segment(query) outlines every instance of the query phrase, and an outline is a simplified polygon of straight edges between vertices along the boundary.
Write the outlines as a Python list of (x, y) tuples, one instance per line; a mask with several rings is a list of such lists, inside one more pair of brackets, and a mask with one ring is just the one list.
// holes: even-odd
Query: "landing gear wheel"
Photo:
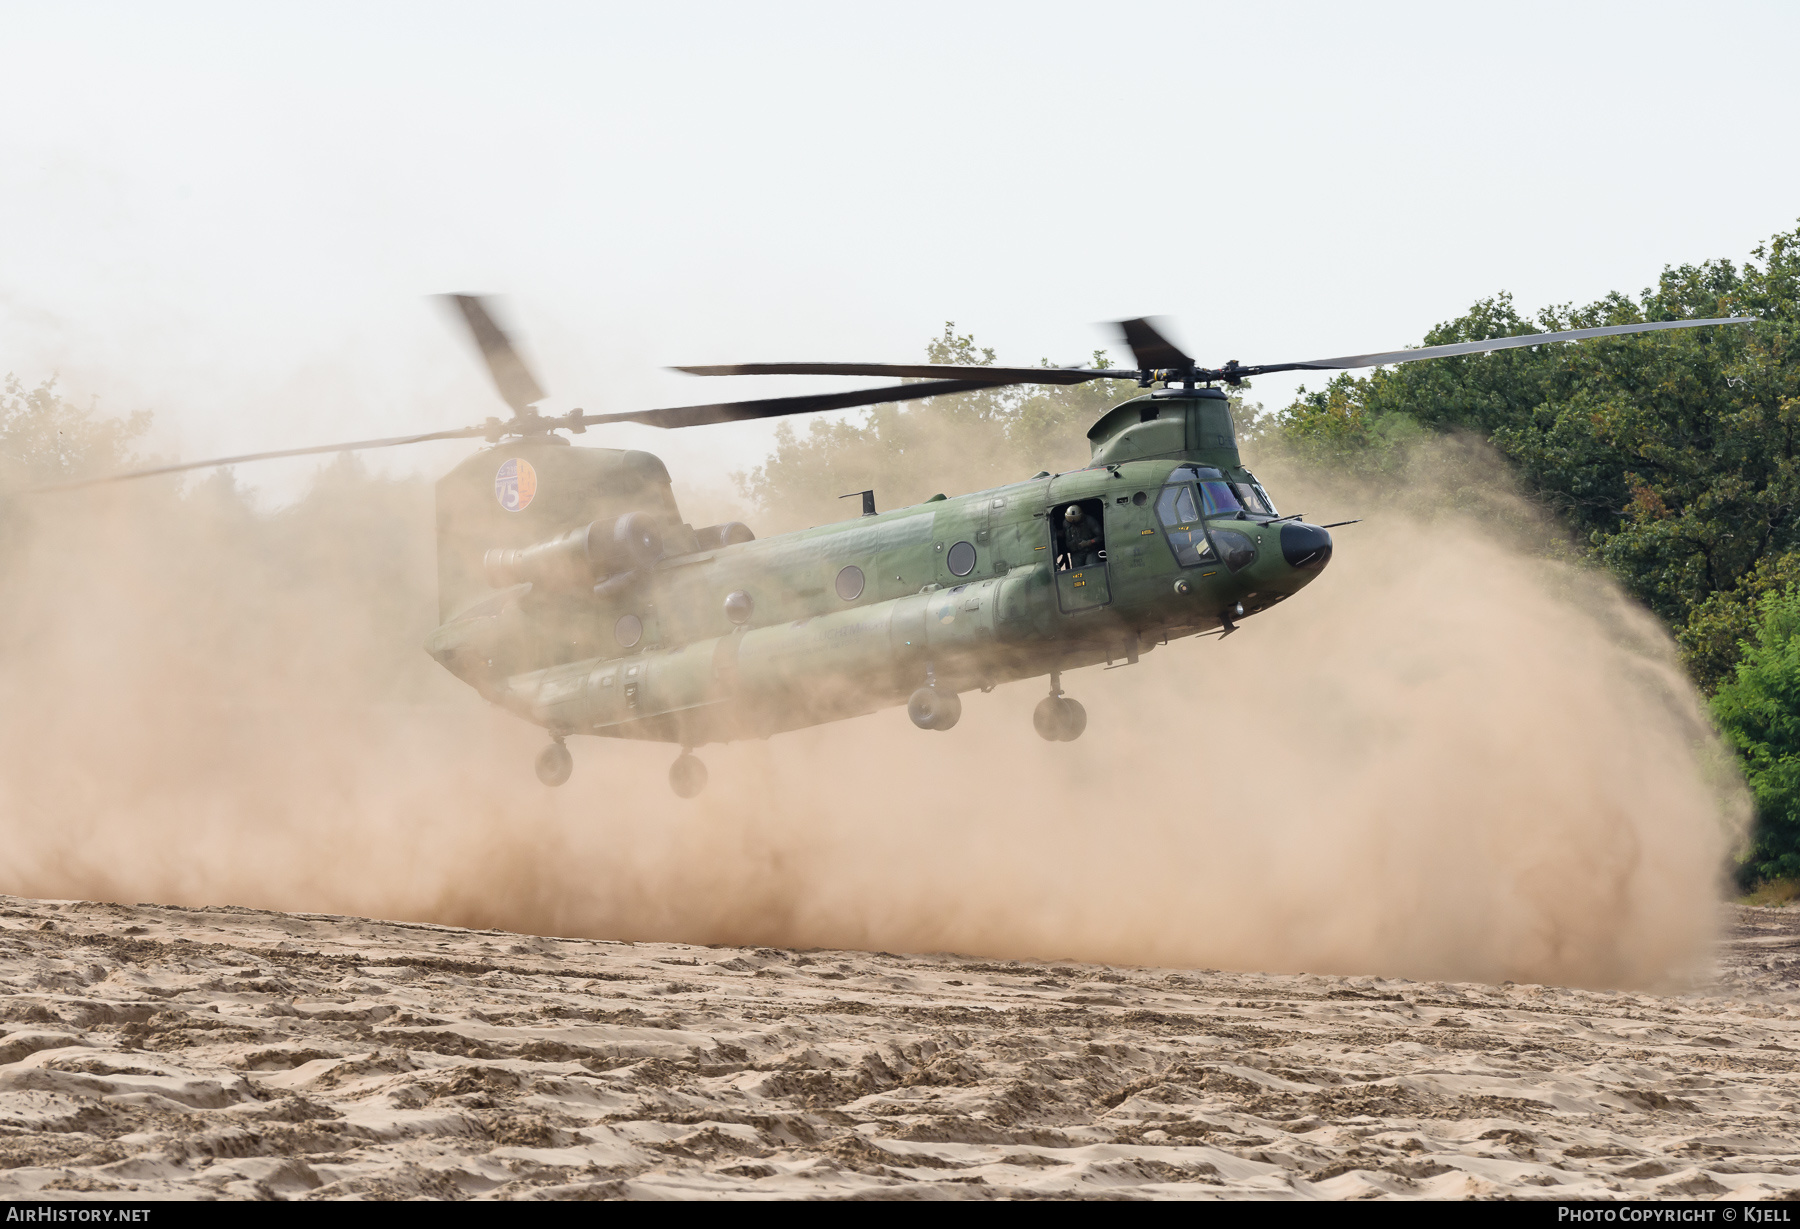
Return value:
[(942, 731), (952, 728), (960, 718), (962, 707), (960, 698), (957, 694), (932, 687), (921, 687), (912, 694), (907, 705), (909, 717), (918, 728)]
[(671, 787), (676, 795), (685, 799), (692, 799), (702, 792), (708, 782), (708, 772), (703, 762), (690, 753), (685, 752), (672, 764), (669, 775)]
[(940, 731), (947, 731), (957, 724), (963, 711), (962, 703), (959, 695), (952, 692), (938, 691), (942, 707), (941, 714), (935, 728)]
[(546, 747), (536, 759), (535, 768), (539, 780), (546, 786), (557, 787), (566, 782), (572, 773), (572, 756), (559, 739)]
[(1087, 719), (1085, 708), (1076, 700), (1055, 696), (1048, 696), (1041, 701), (1034, 711), (1033, 719), (1034, 727), (1039, 735), (1047, 741), (1073, 741), (1085, 730)]
[(1061, 699), (1064, 706), (1064, 725), (1061, 741), (1072, 742), (1081, 736), (1087, 725), (1087, 716), (1085, 708), (1078, 700), (1065, 697)]

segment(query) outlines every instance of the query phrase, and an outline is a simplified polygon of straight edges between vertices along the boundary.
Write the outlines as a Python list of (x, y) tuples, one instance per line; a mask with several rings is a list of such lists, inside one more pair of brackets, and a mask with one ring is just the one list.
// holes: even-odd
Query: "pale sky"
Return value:
[[(50, 375), (111, 411), (154, 410), (156, 451), (188, 458), (461, 426), (504, 411), (463, 339), (425, 296), (450, 290), (500, 293), (556, 412), (617, 410), (847, 386), (823, 381), (704, 381), (661, 371), (666, 364), (768, 360), (910, 361), (949, 318), (1011, 362), (1075, 362), (1114, 340), (1098, 321), (1163, 314), (1202, 362), (1276, 362), (1399, 347), (1500, 289), (1529, 309), (1650, 286), (1664, 264), (1734, 257), (1799, 219), (1800, 4), (633, 4), (12, 4), (0, 7), (6, 70), (0, 74), (0, 366), (33, 384)], [(626, 426), (585, 441), (657, 451), (687, 484), (720, 483), (767, 451), (767, 423), (666, 431)], [(383, 467), (437, 474), (473, 447), (457, 442), (378, 458)], [(317, 460), (239, 470), (276, 500), (299, 488)], [(1251, 395), (1273, 408), (1301, 381), (1268, 378)]]

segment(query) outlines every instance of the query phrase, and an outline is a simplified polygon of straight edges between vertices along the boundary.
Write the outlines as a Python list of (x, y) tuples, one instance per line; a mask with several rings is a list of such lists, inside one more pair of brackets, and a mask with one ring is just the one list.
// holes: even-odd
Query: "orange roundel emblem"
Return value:
[(498, 470), (495, 480), (496, 497), (503, 508), (514, 512), (523, 510), (531, 503), (538, 485), (534, 468), (525, 460), (516, 458), (505, 461)]

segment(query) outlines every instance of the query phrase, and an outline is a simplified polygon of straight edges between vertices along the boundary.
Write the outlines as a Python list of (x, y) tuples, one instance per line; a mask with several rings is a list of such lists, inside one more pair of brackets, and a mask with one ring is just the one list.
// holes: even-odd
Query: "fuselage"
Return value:
[[(1235, 440), (1198, 437), (1224, 408), (1190, 392), (1186, 400), (1137, 398), (1101, 419), (1092, 466), (764, 539), (706, 548), (686, 524), (670, 525), (670, 550), (652, 564), (590, 586), (517, 585), (496, 591), (444, 623), (427, 646), (436, 658), (495, 702), (557, 734), (656, 739), (688, 746), (770, 734), (900, 705), (922, 685), (962, 692), (1107, 661), (1132, 661), (1166, 641), (1227, 626), (1284, 601), (1319, 574), (1332, 550), (1325, 531), (1278, 515), (1265, 490), (1237, 461)], [(1159, 439), (1160, 428), (1164, 455), (1133, 456)]]

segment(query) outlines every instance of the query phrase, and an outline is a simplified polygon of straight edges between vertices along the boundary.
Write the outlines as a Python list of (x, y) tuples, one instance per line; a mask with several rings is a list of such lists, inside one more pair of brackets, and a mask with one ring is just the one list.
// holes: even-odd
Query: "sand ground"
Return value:
[(306, 914), (0, 899), (0, 1198), (937, 1198), (1794, 1197), (1800, 1189), (1800, 910), (1732, 908), (1715, 979), (1682, 995), (1188, 970), (556, 939)]

